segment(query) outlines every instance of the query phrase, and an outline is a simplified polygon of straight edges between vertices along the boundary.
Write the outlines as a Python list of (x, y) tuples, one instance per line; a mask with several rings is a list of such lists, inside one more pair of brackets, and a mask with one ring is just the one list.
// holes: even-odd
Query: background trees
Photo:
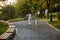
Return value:
[[(30, 12), (33, 14), (38, 13), (39, 10), (40, 14), (39, 16), (42, 18), (43, 18), (43, 15), (45, 19), (45, 13), (42, 12), (45, 12), (46, 9), (48, 9), (47, 18), (50, 18), (50, 21), (52, 21), (52, 13), (55, 12), (56, 12), (55, 7), (55, 5), (58, 5), (59, 1), (60, 0), (22, 0), (24, 1), (18, 0), (17, 5), (15, 6), (17, 6), (19, 11), (18, 12), (19, 14), (23, 16), (29, 13)], [(57, 6), (56, 7), (57, 9)], [(49, 14), (50, 14), (50, 15), (49, 16)]]
[[(14, 6), (12, 5), (8, 5), (2, 8), (3, 12), (2, 10), (2, 15), (5, 14), (3, 15), (7, 18), (6, 16), (10, 17), (7, 19), (11, 19), (15, 17), (15, 16), (18, 17), (25, 17), (27, 15), (25, 14), (31, 13), (35, 15), (36, 12), (38, 15), (38, 11), (40, 13), (39, 16), (41, 18), (43, 18), (44, 17), (45, 19), (45, 10), (48, 9), (47, 18), (51, 18), (50, 19), (51, 22), (53, 18), (52, 19), (52, 14), (57, 11), (59, 13), (60, 12), (59, 8), (60, 6), (59, 2), (60, 2), (59, 0), (18, 0), (16, 4)], [(5, 18), (1, 16), (3, 19)], [(14, 16), (13, 17), (13, 15), (14, 15)]]

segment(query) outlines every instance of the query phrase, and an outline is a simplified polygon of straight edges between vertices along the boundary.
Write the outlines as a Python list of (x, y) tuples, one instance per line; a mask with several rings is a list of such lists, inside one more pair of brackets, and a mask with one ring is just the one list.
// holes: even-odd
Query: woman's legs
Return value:
[(35, 19), (35, 23), (37, 26), (38, 22), (38, 21), (39, 20)]
[(28, 24), (32, 24), (30, 22), (30, 19), (28, 19)]

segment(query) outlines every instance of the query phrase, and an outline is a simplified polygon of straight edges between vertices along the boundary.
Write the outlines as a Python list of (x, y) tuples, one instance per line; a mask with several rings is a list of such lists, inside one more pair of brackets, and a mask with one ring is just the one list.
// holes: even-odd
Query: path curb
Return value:
[(59, 32), (60, 32), (60, 30), (55, 27), (49, 23), (47, 22), (46, 22), (49, 26), (53, 28)]
[(14, 37), (16, 33), (15, 26), (13, 23), (9, 23), (8, 21), (0, 21), (7, 24), (9, 25), (9, 26), (8, 30), (0, 36), (0, 40), (12, 40)]

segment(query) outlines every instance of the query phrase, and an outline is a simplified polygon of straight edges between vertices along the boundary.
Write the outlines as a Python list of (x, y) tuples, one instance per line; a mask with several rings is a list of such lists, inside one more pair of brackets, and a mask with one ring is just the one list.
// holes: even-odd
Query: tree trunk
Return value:
[(49, 14), (50, 8), (50, 3), (47, 2), (47, 10), (48, 8), (47, 18), (49, 18)]
[(50, 17), (50, 22), (52, 22), (52, 11)]

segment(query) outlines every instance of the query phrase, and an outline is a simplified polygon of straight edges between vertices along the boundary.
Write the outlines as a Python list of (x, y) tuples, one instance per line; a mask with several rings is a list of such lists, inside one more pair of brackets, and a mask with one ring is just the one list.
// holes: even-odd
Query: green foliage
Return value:
[(1, 10), (2, 13), (0, 15), (3, 20), (7, 20), (15, 18), (15, 8), (13, 6), (9, 5), (6, 6), (1, 9), (2, 11)]
[[(36, 13), (39, 11), (41, 12), (46, 9), (48, 9), (50, 13), (51, 12), (56, 12), (55, 8), (55, 4), (58, 4), (59, 0), (18, 0), (18, 1), (15, 6), (16, 6), (16, 12), (17, 16), (24, 17), (27, 15), (25, 14), (31, 13), (35, 14)], [(42, 12), (41, 15), (43, 15)]]
[(59, 12), (60, 12), (60, 5), (57, 5), (55, 8), (56, 11)]
[[(26, 14), (30, 13), (34, 13), (38, 11), (40, 6), (39, 1), (40, 0), (26, 0), (22, 2), (24, 3), (19, 2), (19, 0), (18, 1), (17, 5), (16, 5), (18, 9), (16, 10), (18, 10), (17, 13), (21, 15), (19, 16), (26, 16)], [(21, 1), (22, 0), (20, 0), (20, 1)]]

